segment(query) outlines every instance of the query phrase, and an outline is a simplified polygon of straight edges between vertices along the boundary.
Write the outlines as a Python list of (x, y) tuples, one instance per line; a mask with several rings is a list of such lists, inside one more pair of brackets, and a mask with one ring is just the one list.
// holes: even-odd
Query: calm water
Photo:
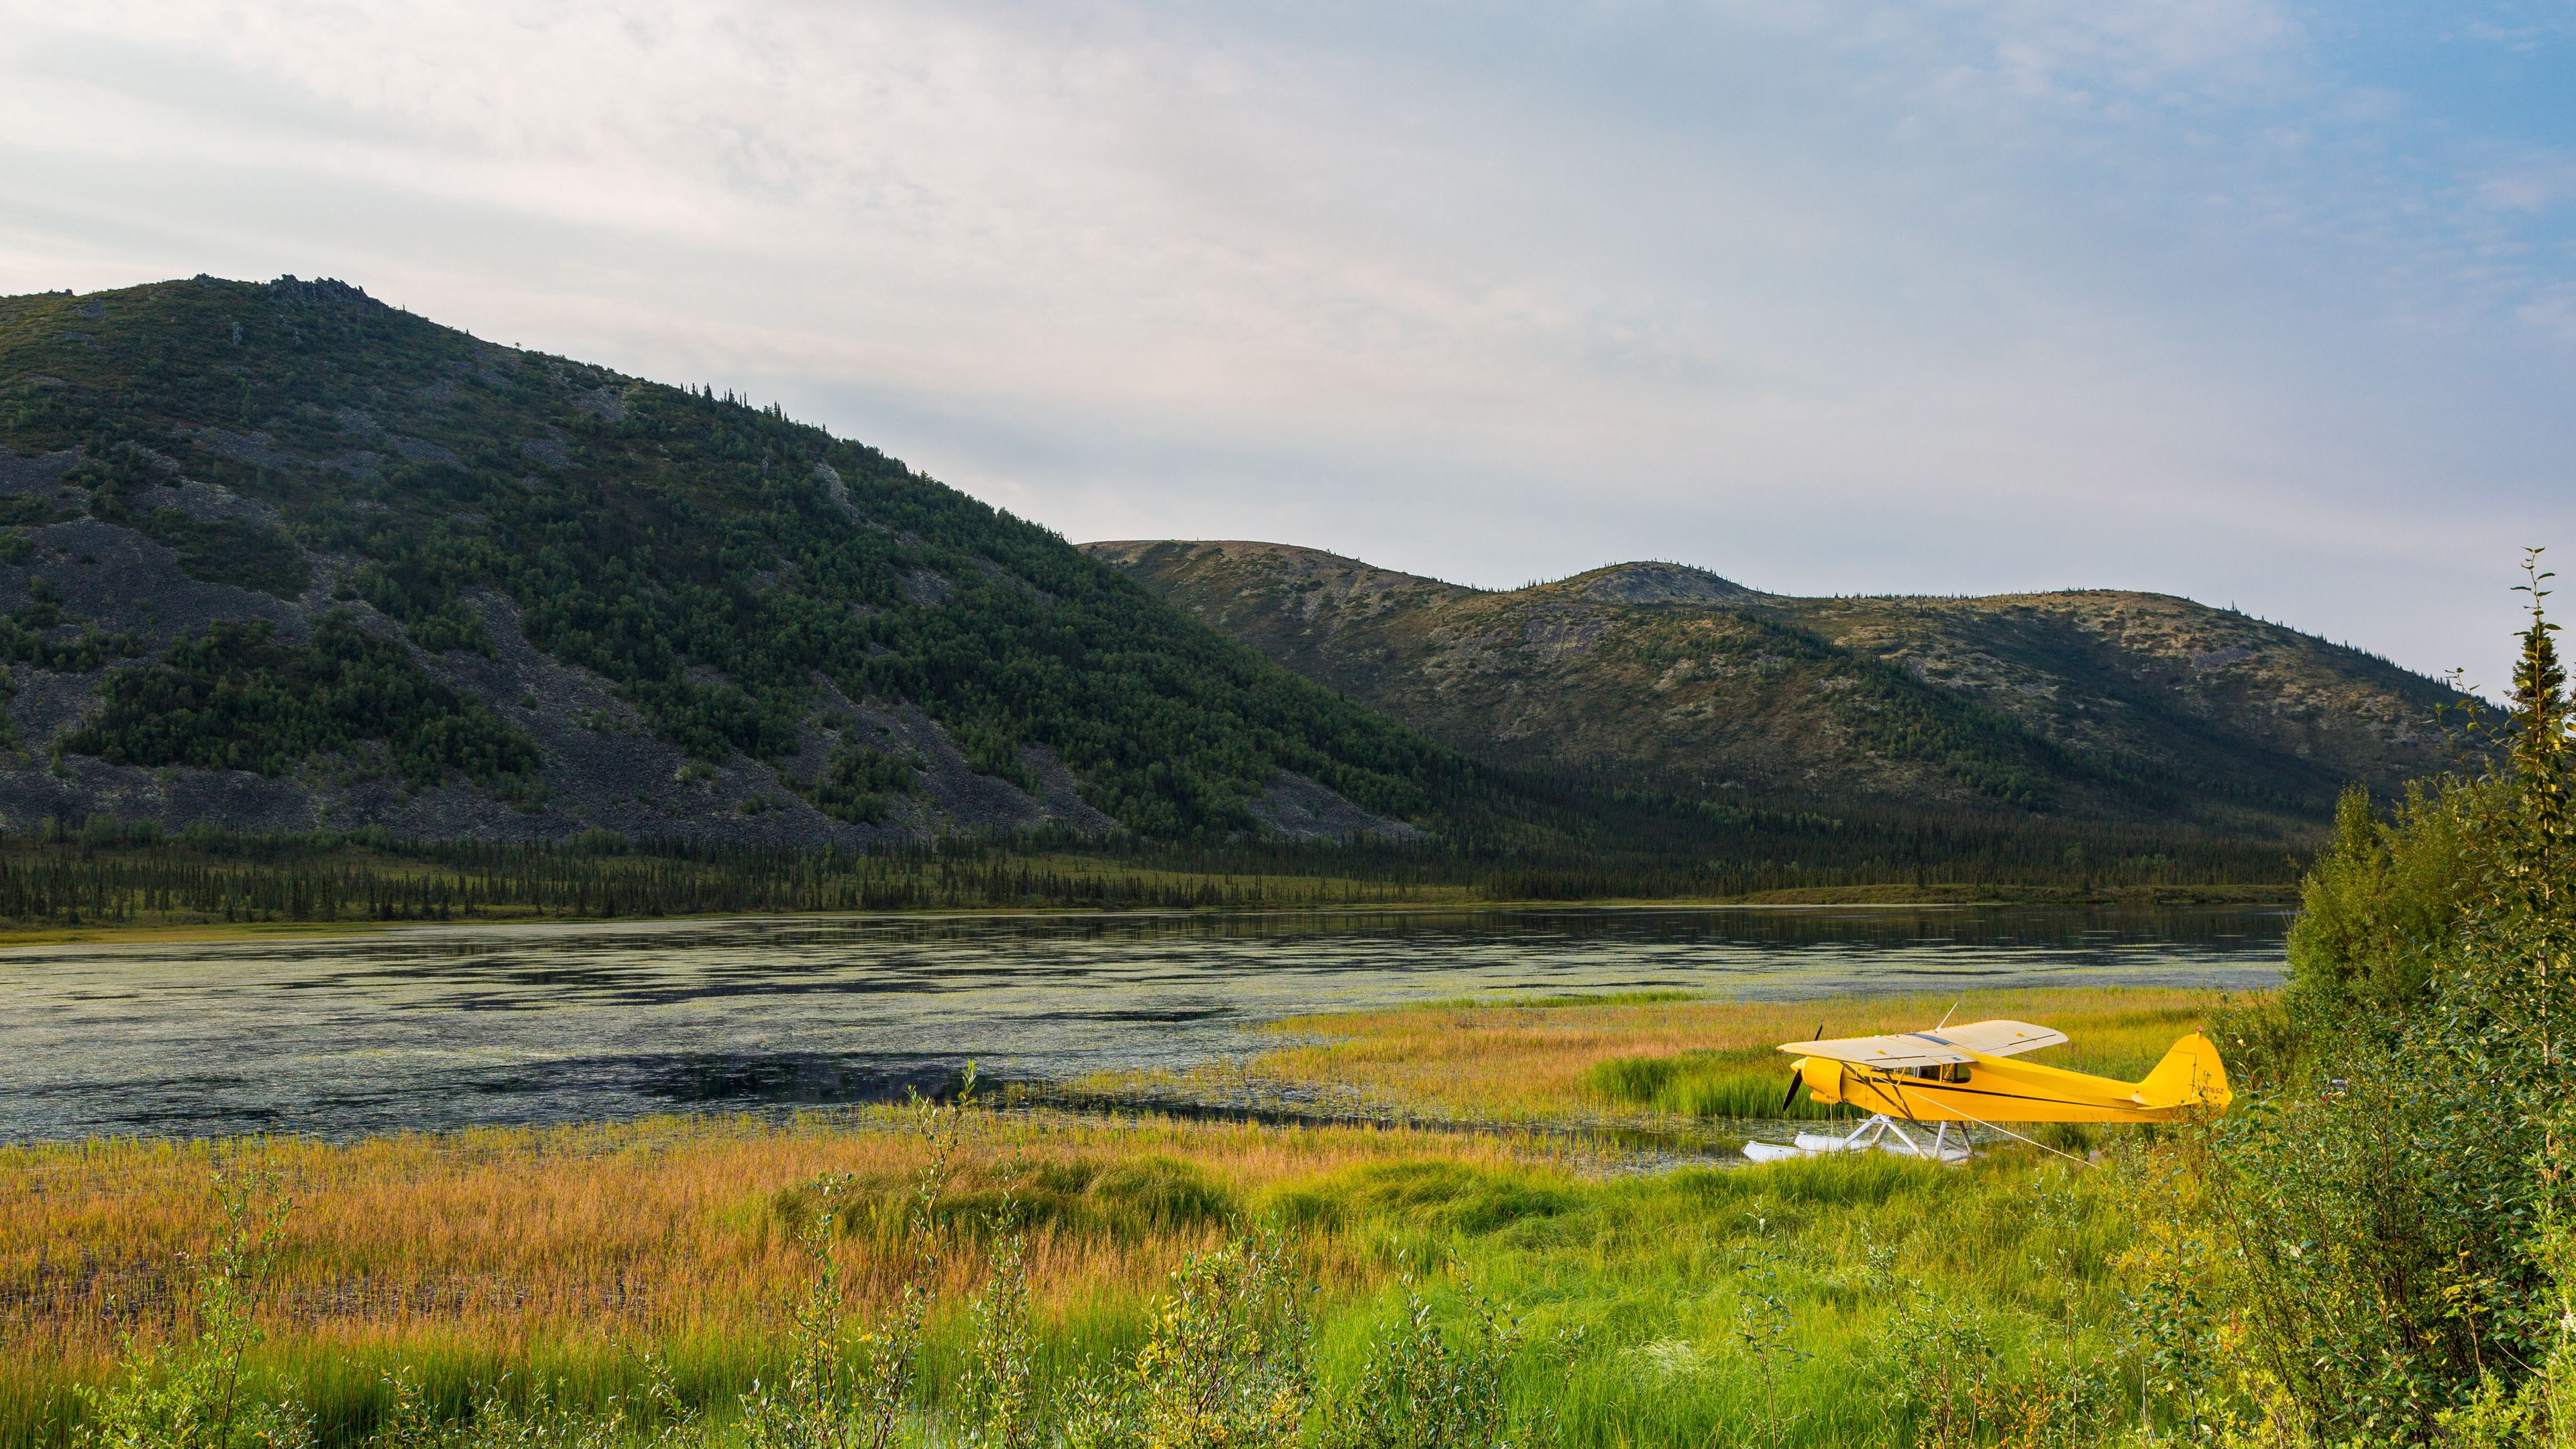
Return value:
[(969, 1058), (1002, 1079), (1062, 1078), (1106, 1067), (1182, 1066), (1244, 1049), (1256, 1024), (1302, 1012), (1487, 994), (1681, 987), (1752, 999), (2030, 984), (2270, 985), (2279, 980), (2284, 910), (1803, 909), (1799, 910), (1532, 910), (1441, 913), (831, 919), (426, 929), (331, 940), (43, 949), (0, 954), (0, 1141), (287, 1130), (327, 1136), (877, 1099), (944, 1082)]

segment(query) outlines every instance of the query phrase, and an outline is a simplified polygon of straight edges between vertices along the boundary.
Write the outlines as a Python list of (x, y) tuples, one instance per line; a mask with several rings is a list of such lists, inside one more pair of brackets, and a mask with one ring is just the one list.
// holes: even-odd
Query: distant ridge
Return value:
[(1587, 597), (1606, 603), (1642, 605), (1678, 603), (1703, 603), (1756, 598), (1756, 592), (1703, 569), (1675, 563), (1638, 562), (1614, 565), (1580, 574), (1562, 582)]
[(2302, 830), (2325, 818), (2348, 781), (2384, 792), (2451, 763), (2435, 711), (2483, 707), (2445, 685), (2345, 646), (2171, 596), (2100, 589), (1971, 598), (1799, 598), (1767, 594), (1678, 562), (1626, 562), (1513, 591), (1477, 591), (1294, 545), (1127, 540), (1084, 545), (1193, 615), (1313, 680), (1382, 710), (1473, 756), (1514, 767), (1570, 770), (1710, 795), (1866, 799), (1930, 810), (1991, 807), (2255, 834)]

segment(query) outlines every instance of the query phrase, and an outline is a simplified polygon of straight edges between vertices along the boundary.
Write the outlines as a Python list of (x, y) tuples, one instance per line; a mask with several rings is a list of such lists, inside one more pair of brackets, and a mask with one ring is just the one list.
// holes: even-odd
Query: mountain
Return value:
[(2436, 711), (2479, 707), (2447, 686), (2361, 652), (2239, 614), (2164, 595), (2098, 590), (1959, 598), (1798, 598), (1767, 594), (1678, 563), (1628, 563), (1510, 592), (1470, 589), (1307, 548), (1252, 542), (1113, 541), (1084, 545), (1199, 619), (1342, 695), (1386, 712), (1463, 753), (1516, 768), (1581, 772), (1628, 784), (1718, 796), (1868, 800), (1930, 810), (1995, 809), (2255, 833), (2294, 830), (2325, 818), (2347, 781), (2385, 793), (2452, 761)]
[(745, 403), (478, 340), (329, 282), (198, 279), (114, 291), (0, 298), (0, 669), (6, 672), (0, 827), (101, 816), (247, 831), (379, 828), (407, 838), (561, 838), (589, 830), (755, 844), (874, 844), (954, 829), (1408, 835), (1472, 769), (1452, 753), (1221, 638), (1044, 529), (994, 510), (872, 449)]

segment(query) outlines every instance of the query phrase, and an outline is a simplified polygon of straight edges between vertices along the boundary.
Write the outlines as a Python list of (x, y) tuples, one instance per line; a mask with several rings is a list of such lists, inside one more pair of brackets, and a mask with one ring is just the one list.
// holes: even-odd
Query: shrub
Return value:
[(1311, 1281), (1295, 1264), (1292, 1241), (1274, 1230), (1236, 1236), (1218, 1248), (1194, 1254), (1173, 1271), (1150, 1312), (1145, 1342), (1125, 1369), (1081, 1381), (1069, 1392), (1062, 1432), (1067, 1449), (1285, 1449), (1296, 1443), (1314, 1391), (1311, 1351)]
[(275, 1250), (290, 1203), (282, 1197), (264, 1197), (262, 1182), (217, 1178), (226, 1230), (196, 1275), (195, 1332), (143, 1350), (127, 1339), (123, 1374), (110, 1385), (82, 1393), (83, 1416), (75, 1437), (76, 1449), (307, 1449), (313, 1440), (309, 1419), (291, 1398), (263, 1399), (248, 1380), (246, 1356), (264, 1337), (251, 1318), (252, 1301), (260, 1279)]
[(1516, 1442), (1504, 1391), (1509, 1359), (1524, 1337), (1521, 1323), (1462, 1281), (1459, 1292), (1469, 1311), (1456, 1341), (1442, 1331), (1413, 1274), (1400, 1277), (1397, 1321), (1372, 1335), (1355, 1381), (1325, 1398), (1314, 1442), (1317, 1449), (1505, 1449)]
[(2254, 1094), (2182, 1148), (2208, 1151), (2202, 1206), (2224, 1249), (2225, 1290), (2262, 1380), (2247, 1393), (2271, 1424), (2295, 1423), (2326, 1441), (2424, 1441), (2444, 1419), (2494, 1433), (2527, 1384), (2555, 1372), (2567, 1327), (2562, 1242), (2576, 1105), (2567, 1023), (2576, 1019), (2576, 819), (2571, 819), (2569, 709), (2535, 561), (2508, 757), (2489, 775), (2412, 798), (2394, 826), (2379, 826), (2348, 796), (2336, 844), (2310, 876), (2294, 1000), (2309, 1005), (2305, 1059), (2278, 1091)]
[(2287, 954), (2296, 1006), (2313, 1019), (2393, 1021), (2425, 1004), (2439, 959), (2470, 893), (2468, 829), (2488, 792), (2466, 781), (2435, 791), (2413, 784), (2389, 821), (2375, 817), (2368, 792), (2357, 786), (2346, 791), (2338, 805), (2335, 836), (2302, 884), (2300, 914), (2289, 931)]

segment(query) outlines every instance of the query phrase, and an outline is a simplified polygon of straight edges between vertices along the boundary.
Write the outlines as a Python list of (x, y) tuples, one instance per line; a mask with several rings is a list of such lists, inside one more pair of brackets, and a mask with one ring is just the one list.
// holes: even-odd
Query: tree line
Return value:
[(1460, 901), (1689, 900), (1850, 886), (2082, 890), (2288, 881), (2294, 868), (2278, 849), (2226, 841), (2133, 837), (2095, 828), (2046, 833), (1922, 825), (1739, 840), (1736, 854), (1466, 849), (1448, 841), (1094, 840), (1057, 832), (1010, 839), (958, 838), (871, 851), (737, 846), (685, 840), (635, 842), (597, 829), (563, 842), (406, 841), (381, 830), (237, 836), (198, 826), (176, 833), (99, 818), (75, 826), (57, 819), (0, 842), (0, 921), (61, 926), (171, 922), (370, 922), (984, 909), (1248, 909)]

